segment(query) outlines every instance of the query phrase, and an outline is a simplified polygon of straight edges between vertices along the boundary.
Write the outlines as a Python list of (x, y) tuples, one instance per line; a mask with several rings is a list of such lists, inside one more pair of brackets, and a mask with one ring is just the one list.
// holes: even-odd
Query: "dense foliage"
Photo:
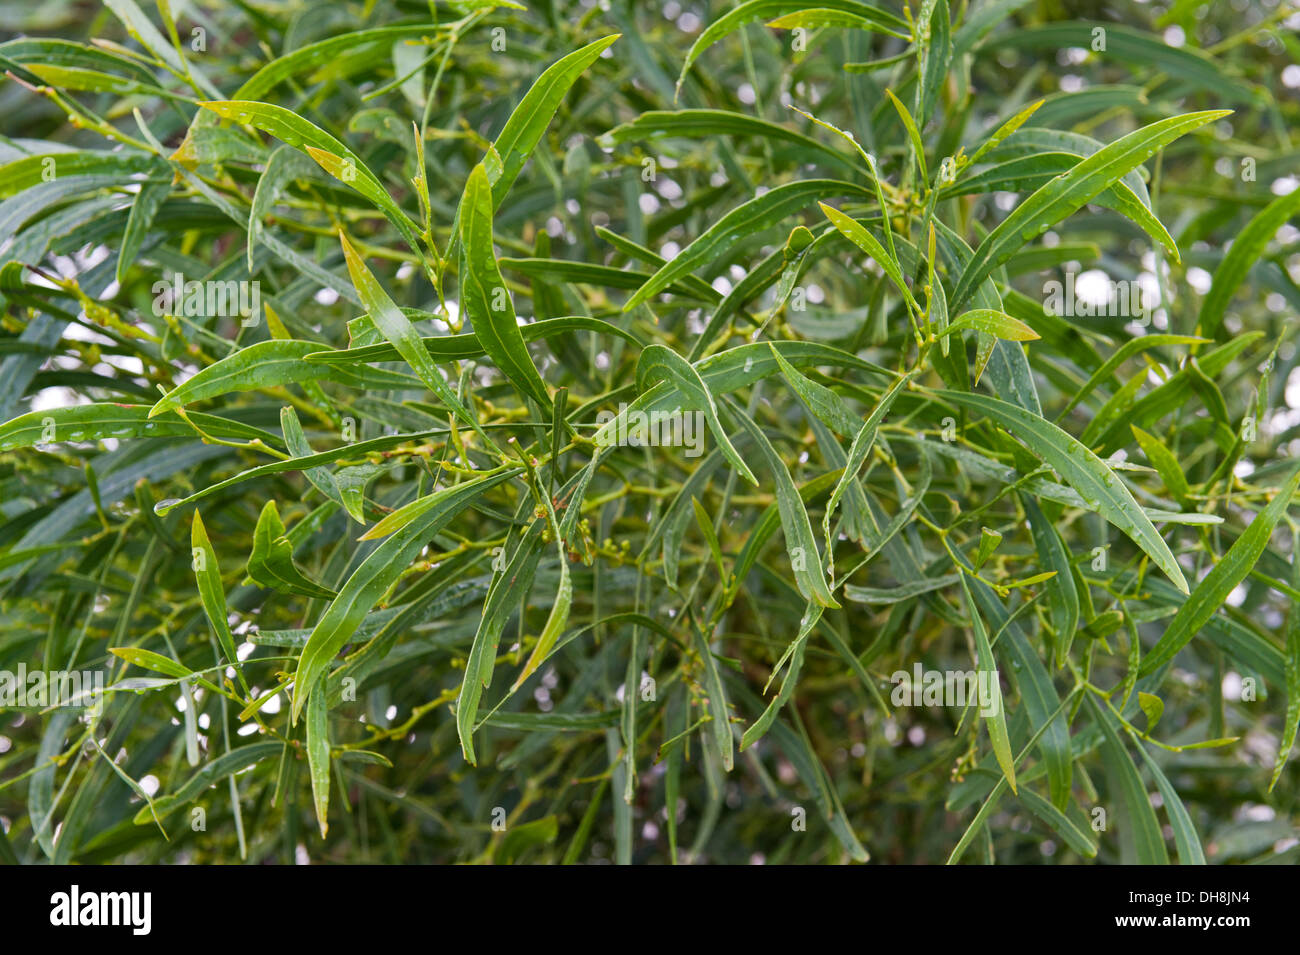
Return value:
[[(1299, 14), (1276, 2), (1100, 4), (1018, 0), (770, 0), (357, 2), (124, 0), (33, 4), (4, 0), (0, 112), (0, 692), (0, 855), (12, 862), (375, 862), (1296, 862), (1300, 769), (1286, 760), (1300, 720), (1300, 580), (1293, 512), (1300, 475), (1300, 355), (1291, 318), (1300, 304)], [(19, 698), (17, 675), (103, 674), (99, 702)]]

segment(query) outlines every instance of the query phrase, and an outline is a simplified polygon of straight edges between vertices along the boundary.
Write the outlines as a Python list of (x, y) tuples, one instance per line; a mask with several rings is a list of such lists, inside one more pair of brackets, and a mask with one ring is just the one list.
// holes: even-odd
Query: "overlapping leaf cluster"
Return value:
[[(0, 365), (0, 670), (102, 670), (110, 683), (102, 709), (11, 710), (0, 716), (0, 854), (12, 861), (1012, 861), (1296, 861), (1296, 767), (1286, 761), (1300, 718), (1300, 578), (1294, 543), (1300, 423), (1293, 316), (1300, 303), (1296, 16), (1282, 5), (1155, 4), (1080, 21), (1028, 0), (583, 3), (180, 4), (108, 0), (94, 18), (27, 7), (0, 48), (0, 291), (5, 307)], [(1053, 308), (1048, 285), (1086, 272), (1146, 287), (1155, 305), (1146, 318)], [(990, 677), (1000, 705), (900, 706), (915, 671)], [(261, 306), (249, 316), (160, 296), (179, 275), (209, 287), (257, 289)], [(638, 419), (686, 415), (703, 445), (623, 441)]]

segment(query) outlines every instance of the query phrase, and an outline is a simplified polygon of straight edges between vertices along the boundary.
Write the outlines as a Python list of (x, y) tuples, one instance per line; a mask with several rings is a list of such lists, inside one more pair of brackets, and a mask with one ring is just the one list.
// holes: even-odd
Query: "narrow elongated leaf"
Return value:
[(962, 574), (961, 581), (966, 602), (972, 622), (980, 681), (989, 688), (990, 700), (980, 699), (975, 702), (984, 721), (996, 759), (1013, 794), (1018, 792), (1014, 761), (1012, 757), (997, 666), (983, 621), (976, 607), (965, 578)]
[(801, 596), (823, 607), (839, 607), (827, 585), (825, 574), (805, 506), (786, 465), (759, 426), (742, 409), (735, 409), (735, 416), (761, 453), (776, 482), (776, 496), (789, 559)]
[(473, 427), (489, 449), (497, 450), (495, 445), (482, 429), (474, 415), (451, 389), (423, 346), (420, 337), (404, 314), (392, 301), (362, 260), (341, 230), (339, 236), (353, 284), (375, 325), (427, 385), (454, 413)]
[(151, 823), (155, 813), (160, 819), (193, 800), (222, 778), (238, 774), (275, 754), (283, 753), (284, 744), (278, 741), (263, 741), (239, 747), (221, 755), (202, 766), (172, 793), (155, 799), (152, 807), (145, 805), (133, 818), (134, 825), (145, 825)]
[(271, 433), (230, 419), (194, 412), (187, 416), (193, 425), (173, 413), (153, 415), (149, 406), (112, 403), (100, 403), (48, 409), (19, 416), (0, 426), (0, 452), (41, 445), (140, 437), (190, 437), (196, 435), (195, 425), (207, 434), (221, 438), (275, 440)]
[[(758, 481), (732, 444), (718, 417), (717, 409), (712, 393), (695, 368), (685, 359), (663, 345), (651, 344), (643, 350), (637, 364), (637, 390), (643, 393), (659, 381), (668, 380), (684, 400), (684, 409), (703, 414), (710, 430), (727, 459), (734, 465), (740, 475), (757, 487)], [(598, 434), (597, 443), (601, 440)]]
[(519, 472), (513, 468), (439, 491), (421, 499), (406, 524), (376, 548), (347, 580), (314, 627), (300, 658), (294, 681), (292, 717), (295, 723), (317, 681), (324, 673), (333, 657), (351, 637), (366, 615), (431, 537), (476, 497)]
[(1041, 187), (1012, 211), (980, 244), (958, 280), (951, 299), (952, 308), (960, 309), (980, 282), (1024, 244), (1078, 209), (1175, 139), (1207, 123), (1227, 115), (1232, 111), (1210, 110), (1165, 119), (1131, 133), (1112, 143)]
[(226, 662), (235, 667), (242, 685), (243, 681), (242, 667), (237, 656), (235, 643), (229, 626), (225, 593), (215, 551), (210, 542), (200, 514), (196, 509), (192, 522), (191, 533), (192, 563), (204, 612), (226, 658)]
[(1197, 633), (1224, 603), (1231, 592), (1256, 565), (1276, 526), (1286, 512), (1300, 484), (1300, 463), (1292, 464), (1290, 476), (1232, 545), (1224, 556), (1197, 585), (1171, 621), (1156, 645), (1142, 660), (1140, 674), (1145, 675), (1171, 660)]
[(874, 443), (879, 426), (900, 392), (908, 386), (914, 375), (910, 374), (901, 377), (883, 394), (879, 402), (857, 432), (849, 450), (847, 464), (828, 501), (823, 519), (823, 530), (828, 556), (831, 552), (830, 524), (832, 516), (839, 502), (855, 480)]
[(563, 100), (576, 81), (621, 35), (613, 34), (593, 42), (563, 57), (544, 71), (514, 110), (493, 145), (502, 165), (492, 184), (489, 215), (498, 208), (549, 125)]
[[(724, 770), (730, 772), (734, 767), (734, 740), (730, 724), (730, 709), (718, 665), (703, 633), (697, 625), (693, 627), (696, 650), (703, 664), (704, 684), (707, 694), (707, 705), (710, 718), (709, 724), (710, 734), (717, 748)], [(626, 688), (630, 692), (634, 692), (633, 688)]]
[(397, 229), (412, 250), (418, 253), (422, 248), (417, 230), (410, 218), (396, 203), (380, 181), (359, 156), (343, 143), (311, 122), (280, 106), (246, 100), (214, 100), (199, 104), (222, 118), (253, 126), (312, 156), (325, 170), (369, 199)]
[(305, 362), (306, 355), (326, 349), (317, 343), (293, 340), (269, 340), (248, 346), (206, 367), (169, 392), (148, 411), (151, 417), (201, 401), (231, 393), (278, 387), (283, 385), (324, 379), (359, 387), (384, 388), (411, 388), (417, 379), (377, 369), (343, 367)]
[(737, 136), (753, 136), (798, 146), (802, 152), (815, 152), (841, 165), (856, 166), (851, 157), (793, 129), (741, 113), (717, 109), (684, 109), (680, 110), (654, 110), (643, 112), (633, 120), (615, 127), (601, 137), (601, 144), (606, 147), (671, 138), (709, 138), (722, 134)]
[[(1284, 718), (1282, 733), (1269, 784), (1270, 792), (1275, 787), (1292, 750), (1300, 727), (1300, 601), (1293, 596), (1287, 618), (1285, 655), (1287, 706)], [(1294, 590), (1300, 591), (1300, 551), (1293, 531), (1291, 575), (1290, 583)]]
[(833, 180), (809, 179), (777, 186), (731, 210), (652, 275), (623, 306), (625, 312), (645, 302), (674, 282), (724, 255), (743, 239), (776, 225), (816, 200), (833, 195), (872, 196), (868, 190), (855, 184)]
[(485, 168), (481, 163), (470, 174), (462, 201), (460, 231), (463, 252), (462, 283), (462, 305), (482, 346), (494, 363), (521, 393), (537, 402), (547, 414), (551, 408), (551, 398), (529, 354), (519, 327), (512, 301), (498, 268), (492, 243), (492, 194)]
[(1009, 403), (988, 396), (944, 391), (941, 396), (959, 406), (985, 414), (1014, 434), (1037, 456), (1054, 468), (1100, 514), (1130, 537), (1161, 569), (1182, 592), (1188, 593), (1187, 583), (1171, 551), (1128, 490), (1108, 465), (1075, 439), (1051, 423)]
[(532, 584), (540, 556), (542, 524), (538, 521), (520, 541), (509, 560), (495, 576), (486, 597), (481, 617), (473, 639), (456, 705), (456, 723), (463, 754), (468, 763), (475, 766), (476, 758), (472, 737), (482, 691), (490, 686), (496, 662), (500, 637), (510, 615), (518, 606)]
[(1058, 667), (1064, 667), (1081, 616), (1081, 605), (1071, 565), (1070, 557), (1060, 536), (1043, 513), (1037, 502), (1031, 495), (1024, 494), (1020, 496), (1043, 571), (1055, 572), (1055, 576), (1044, 584), (1053, 627), (1057, 633), (1056, 656)]
[(328, 709), (325, 693), (316, 693), (310, 698), (306, 723), (307, 752), (314, 806), (322, 839), (328, 836), (328, 811), (330, 791), (330, 745), (328, 721)]
[(885, 272), (901, 293), (910, 300), (912, 294), (904, 279), (901, 267), (895, 257), (883, 247), (867, 229), (851, 217), (828, 205), (820, 203), (820, 208), (837, 230), (873, 259)]
[(725, 36), (746, 24), (762, 18), (768, 18), (811, 7), (854, 13), (877, 24), (881, 31), (907, 39), (907, 23), (891, 12), (852, 0), (746, 0), (711, 22), (695, 40), (685, 58), (676, 86), (678, 94), (690, 68), (702, 53)]
[(1295, 190), (1273, 201), (1253, 217), (1235, 238), (1213, 275), (1211, 286), (1203, 301), (1197, 324), (1197, 330), (1206, 337), (1215, 338), (1228, 306), (1250, 269), (1259, 259), (1267, 245), (1281, 227), (1300, 210), (1300, 190)]
[(1102, 733), (1101, 752), (1111, 784), (1118, 788), (1117, 796), (1124, 810), (1122, 824), (1116, 826), (1126, 862), (1147, 865), (1167, 865), (1169, 861), (1164, 839), (1148, 794), (1122, 739), (1114, 717), (1089, 694), (1087, 698), (1087, 705)]
[(949, 323), (943, 333), (945, 335), (965, 329), (976, 329), (1003, 340), (1014, 341), (1036, 340), (1040, 337), (1033, 329), (1006, 313), (990, 309), (976, 309), (964, 313)]

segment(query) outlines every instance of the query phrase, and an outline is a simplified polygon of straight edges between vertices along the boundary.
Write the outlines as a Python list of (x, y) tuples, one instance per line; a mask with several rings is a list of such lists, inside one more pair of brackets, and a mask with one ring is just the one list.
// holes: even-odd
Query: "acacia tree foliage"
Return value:
[[(0, 670), (104, 672), (100, 707), (7, 707), (0, 719), (0, 852), (8, 861), (222, 861), (1191, 862), (1296, 860), (1297, 768), (1286, 761), (1300, 717), (1300, 575), (1294, 546), (1300, 413), (1292, 316), (1299, 303), (1296, 15), (1277, 3), (1093, 5), (1015, 0), (656, 2), (205, 2), (0, 3), (11, 38), (0, 44), (0, 290), (5, 306), (0, 364)], [(1151, 309), (1090, 310), (1095, 279), (1146, 290)], [(676, 446), (621, 440), (654, 412), (689, 427)], [(927, 695), (935, 676), (998, 692), (960, 704)]]

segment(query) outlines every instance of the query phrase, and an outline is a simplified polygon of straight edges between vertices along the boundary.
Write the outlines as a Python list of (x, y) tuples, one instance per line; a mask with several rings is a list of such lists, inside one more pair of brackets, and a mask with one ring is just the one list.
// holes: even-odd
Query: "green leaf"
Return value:
[[(1285, 651), (1287, 707), (1283, 723), (1282, 734), (1269, 785), (1269, 792), (1275, 787), (1293, 747), (1300, 727), (1300, 602), (1293, 597), (1289, 609), (1286, 627), (1286, 644)], [(1293, 524), (1291, 585), (1294, 590), (1300, 591), (1300, 550), (1295, 539), (1296, 534)]]
[(275, 388), (283, 385), (321, 380), (329, 380), (354, 387), (399, 389), (413, 387), (417, 382), (412, 377), (374, 369), (311, 363), (305, 360), (307, 355), (326, 349), (316, 342), (289, 340), (267, 340), (243, 348), (203, 369), (169, 392), (148, 411), (151, 417), (204, 400), (237, 392)]
[(1189, 336), (1158, 334), (1148, 334), (1127, 341), (1108, 358), (1070, 398), (1058, 419), (1059, 420), (1093, 391), (1101, 383), (1111, 380), (1116, 370), (1128, 359), (1147, 349), (1179, 344), (1200, 344), (1209, 341), (1195, 336)]
[(328, 721), (328, 708), (325, 693), (314, 693), (309, 701), (306, 725), (307, 751), (314, 806), (322, 839), (326, 838), (328, 831), (328, 811), (330, 791), (330, 743)]
[(123, 282), (131, 265), (136, 261), (139, 251), (159, 209), (171, 191), (171, 183), (167, 181), (147, 181), (140, 184), (140, 189), (132, 205), (123, 237), (116, 269), (116, 278), (119, 284)]
[(496, 155), (500, 158), (501, 166), (491, 185), (491, 204), (487, 211), (488, 222), (516, 180), (524, 165), (541, 139), (568, 92), (577, 80), (621, 35), (614, 34), (600, 39), (568, 54), (546, 69), (538, 78), (513, 111), (493, 145)]
[(99, 403), (48, 409), (19, 416), (0, 426), (0, 451), (9, 451), (41, 445), (137, 437), (141, 438), (196, 437), (194, 425), (213, 436), (226, 438), (261, 439), (269, 443), (275, 440), (271, 433), (230, 419), (198, 413), (187, 415), (193, 425), (173, 413), (153, 415), (149, 406), (112, 403)]
[(1042, 569), (1056, 574), (1044, 584), (1052, 625), (1057, 637), (1055, 652), (1058, 667), (1064, 667), (1081, 616), (1081, 602), (1072, 569), (1070, 556), (1059, 534), (1046, 517), (1032, 495), (1022, 493), (1020, 497)]
[(1091, 831), (1083, 821), (1065, 813), (1041, 796), (1029, 789), (1025, 788), (1019, 794), (1019, 798), (1025, 806), (1062, 838), (1069, 847), (1086, 858), (1095, 858), (1098, 848)]
[(843, 400), (832, 390), (811, 380), (792, 365), (773, 347), (772, 352), (784, 376), (792, 389), (809, 408), (816, 417), (842, 436), (856, 435), (862, 427), (858, 417), (851, 412)]
[(1003, 312), (991, 309), (976, 309), (964, 313), (949, 323), (943, 333), (945, 335), (968, 328), (981, 331), (1003, 340), (1014, 341), (1026, 341), (1039, 339), (1039, 335), (1031, 328), (1022, 322)]
[[(808, 634), (822, 616), (823, 608), (810, 602), (804, 613), (799, 632), (781, 660), (790, 660), (779, 692), (756, 721), (743, 733), (740, 747), (742, 752), (766, 735), (780, 711), (790, 701), (802, 667)], [(773, 678), (781, 667), (781, 661), (773, 668)]]
[(750, 22), (808, 8), (815, 4), (819, 9), (843, 11), (856, 14), (877, 24), (881, 32), (908, 40), (908, 24), (891, 12), (852, 0), (746, 0), (711, 22), (695, 40), (687, 54), (677, 81), (675, 98), (679, 93), (689, 69), (704, 51), (730, 33)]
[(823, 203), (819, 203), (821, 210), (838, 231), (879, 264), (904, 297), (915, 306), (915, 301), (911, 292), (904, 279), (901, 267), (896, 258), (885, 249), (866, 228), (857, 221), (836, 209)]
[(1140, 691), (1138, 695), (1140, 707), (1147, 718), (1147, 732), (1150, 733), (1156, 726), (1164, 710), (1164, 703), (1158, 696)]
[[(499, 450), (483, 430), (474, 415), (451, 389), (423, 346), (420, 337), (405, 315), (392, 301), (341, 230), (339, 235), (351, 279), (370, 317), (380, 331), (429, 388), (480, 436), (487, 448), (499, 454)], [(339, 367), (331, 364), (320, 367)]]
[(652, 275), (622, 307), (626, 312), (649, 300), (671, 284), (724, 255), (741, 241), (778, 224), (794, 213), (805, 208), (814, 200), (833, 195), (850, 195), (871, 196), (868, 190), (855, 184), (833, 180), (809, 179), (779, 185), (731, 210)]
[(997, 666), (983, 621), (978, 612), (963, 573), (960, 577), (974, 635), (978, 669), (980, 680), (986, 681), (992, 696), (987, 706), (982, 698), (976, 704), (984, 721), (996, 759), (1013, 794), (1018, 792), (1014, 761), (1012, 757)]
[(480, 162), (469, 176), (461, 206), (460, 232), (463, 254), (461, 274), (462, 305), (482, 346), (499, 369), (521, 393), (537, 402), (547, 414), (551, 409), (551, 397), (529, 354), (517, 320), (512, 301), (496, 262), (492, 237), (492, 195), (485, 167)]
[(1070, 215), (1157, 152), (1162, 147), (1185, 133), (1230, 114), (1228, 110), (1209, 110), (1165, 119), (1128, 134), (1078, 163), (1071, 169), (1041, 187), (1017, 206), (980, 244), (958, 280), (949, 303), (959, 310), (973, 292), (976, 286), (1026, 242), (1042, 234), (1052, 225)]
[(568, 550), (564, 536), (556, 516), (555, 505), (551, 495), (543, 493), (542, 495), (552, 535), (556, 544), (560, 574), (557, 592), (546, 622), (529, 658), (512, 686), (512, 692), (516, 691), (541, 665), (548, 658), (567, 624), (573, 596), (572, 580), (568, 565)]
[(856, 165), (851, 157), (799, 132), (761, 118), (722, 109), (683, 109), (679, 110), (651, 110), (640, 113), (635, 119), (611, 129), (599, 139), (604, 148), (633, 143), (680, 138), (710, 138), (717, 135), (752, 136), (795, 145), (802, 153), (815, 152), (844, 166), (852, 167)]
[(542, 523), (536, 521), (519, 542), (507, 563), (497, 558), (501, 562), (493, 577), (467, 660), (455, 711), (458, 734), (466, 761), (471, 765), (477, 765), (472, 736), (483, 689), (490, 686), (495, 667), (500, 637), (510, 616), (520, 605), (532, 583), (540, 557)]
[(759, 450), (776, 481), (776, 497), (786, 544), (787, 552), (799, 591), (804, 598), (821, 606), (834, 608), (839, 606), (830, 591), (804, 503), (785, 463), (761, 429), (742, 409), (736, 408), (733, 414)]
[(314, 627), (300, 658), (294, 681), (292, 718), (295, 723), (309, 695), (335, 655), (352, 636), (364, 618), (430, 539), (465, 507), (487, 490), (518, 474), (518, 469), (509, 469), (438, 491), (418, 500), (406, 523), (373, 551), (350, 576)]
[(409, 216), (397, 205), (380, 181), (359, 156), (336, 138), (290, 110), (271, 104), (237, 99), (206, 101), (198, 105), (223, 118), (255, 127), (310, 155), (329, 173), (370, 200), (398, 230), (413, 252), (420, 253), (422, 248), (419, 235)]
[(1181, 797), (1146, 748), (1139, 744), (1137, 748), (1157, 785), (1172, 829), (1179, 860), (1182, 865), (1205, 865), (1206, 861), (1199, 836)]
[(823, 533), (826, 543), (828, 558), (833, 554), (830, 526), (832, 516), (839, 502), (855, 480), (874, 444), (879, 426), (895, 400), (902, 391), (908, 387), (914, 375), (910, 373), (899, 378), (884, 394), (856, 434), (850, 448), (847, 464), (827, 503), (823, 519)]
[[(701, 629), (696, 623), (692, 628), (694, 634), (696, 651), (703, 665), (703, 684), (707, 697), (705, 701), (709, 715), (709, 730), (722, 762), (723, 769), (730, 773), (734, 767), (734, 740), (730, 724), (730, 709), (716, 660)], [(634, 688), (628, 687), (625, 692), (635, 692)]]
[(248, 561), (247, 573), (254, 581), (263, 586), (279, 588), (307, 596), (329, 599), (336, 595), (334, 591), (316, 584), (305, 576), (294, 563), (292, 558), (293, 544), (285, 534), (285, 529), (280, 517), (276, 500), (267, 501), (259, 517), (255, 531), (253, 549)]
[(194, 676), (192, 671), (168, 657), (142, 648), (134, 647), (110, 647), (109, 652), (131, 664), (147, 669), (176, 677), (187, 678)]
[(350, 31), (305, 45), (272, 60), (261, 67), (239, 87), (233, 97), (236, 101), (258, 99), (287, 79), (312, 69), (324, 67), (332, 68), (341, 63), (351, 63), (360, 66), (387, 58), (394, 43), (436, 33), (438, 25), (434, 21)]
[[(1251, 103), (1256, 97), (1250, 86), (1228, 72), (1223, 63), (1194, 45), (1174, 46), (1159, 37), (1122, 24), (1107, 22), (1105, 26), (1106, 57), (1128, 64), (1148, 64), (1169, 75), (1231, 102)], [(1097, 23), (1081, 20), (1045, 24), (1009, 31), (996, 37), (988, 46), (1055, 51), (1067, 48), (1091, 49)]]
[(1281, 227), (1300, 210), (1300, 190), (1295, 190), (1276, 199), (1254, 216), (1236, 236), (1213, 275), (1211, 286), (1203, 301), (1197, 324), (1197, 331), (1211, 339), (1217, 335), (1228, 306), (1251, 268), (1259, 261), (1265, 249)]
[[(615, 336), (640, 347), (643, 343), (636, 335), (605, 320), (583, 316), (562, 316), (538, 321), (519, 327), (526, 343), (566, 334), (578, 330), (591, 331)], [(309, 362), (348, 365), (361, 362), (370, 363), (396, 360), (401, 357), (396, 348), (387, 342), (335, 350), (314, 352), (304, 357)], [(430, 356), (436, 360), (461, 360), (478, 358), (486, 353), (475, 334), (471, 333), (425, 337), (420, 340)], [(425, 318), (427, 314), (414, 309), (401, 309), (408, 318)]]
[[(637, 390), (643, 394), (660, 381), (668, 381), (684, 401), (684, 411), (697, 411), (703, 414), (710, 430), (726, 458), (733, 464), (739, 474), (753, 485), (758, 487), (758, 481), (732, 444), (719, 419), (714, 398), (707, 385), (693, 365), (667, 347), (659, 344), (653, 344), (644, 348), (637, 362), (636, 377)], [(598, 444), (608, 439), (608, 431), (603, 429), (593, 439)]]
[(1101, 751), (1108, 778), (1118, 791), (1112, 794), (1112, 798), (1118, 798), (1124, 810), (1124, 818), (1116, 825), (1123, 853), (1121, 858), (1127, 863), (1136, 863), (1144, 865), (1167, 865), (1169, 861), (1164, 839), (1147, 791), (1129, 754), (1124, 745), (1114, 718), (1104, 705), (1097, 703), (1090, 692), (1086, 697), (1089, 709), (1102, 733)]
[(126, 183), (142, 173), (157, 176), (165, 172), (165, 166), (155, 157), (143, 153), (117, 152), (73, 151), (31, 155), (0, 165), (0, 198), (9, 198), (50, 180), (90, 175), (115, 177)]
[(987, 415), (1019, 438), (1032, 453), (1046, 462), (1100, 514), (1130, 537), (1160, 568), (1181, 591), (1188, 593), (1187, 583), (1172, 553), (1128, 489), (1109, 466), (1078, 441), (1051, 423), (1009, 403), (983, 395), (941, 391), (940, 397), (957, 405)]
[(133, 820), (135, 825), (145, 825), (152, 821), (155, 812), (159, 820), (196, 798), (222, 778), (238, 774), (255, 765), (273, 754), (282, 754), (285, 745), (278, 741), (263, 741), (239, 747), (221, 755), (202, 766), (171, 794), (155, 799), (152, 808), (145, 806), (137, 812)]
[(1289, 477), (1274, 495), (1272, 499), (1255, 517), (1222, 558), (1196, 586), (1170, 622), (1158, 642), (1142, 660), (1139, 674), (1145, 675), (1171, 660), (1190, 641), (1225, 602), (1228, 596), (1256, 565), (1266, 547), (1277, 524), (1285, 514), (1300, 484), (1300, 463), (1291, 463)]
[(204, 612), (229, 665), (234, 666), (246, 694), (249, 689), (244, 681), (242, 666), (237, 655), (235, 643), (228, 623), (226, 598), (215, 551), (210, 542), (200, 514), (196, 509), (192, 522), (191, 533), (192, 563)]
[(250, 207), (247, 229), (247, 260), (250, 273), (254, 272), (254, 252), (257, 241), (263, 230), (263, 219), (267, 216), (288, 183), (297, 178), (306, 178), (311, 166), (299, 151), (285, 143), (274, 149), (267, 160), (257, 185)]

